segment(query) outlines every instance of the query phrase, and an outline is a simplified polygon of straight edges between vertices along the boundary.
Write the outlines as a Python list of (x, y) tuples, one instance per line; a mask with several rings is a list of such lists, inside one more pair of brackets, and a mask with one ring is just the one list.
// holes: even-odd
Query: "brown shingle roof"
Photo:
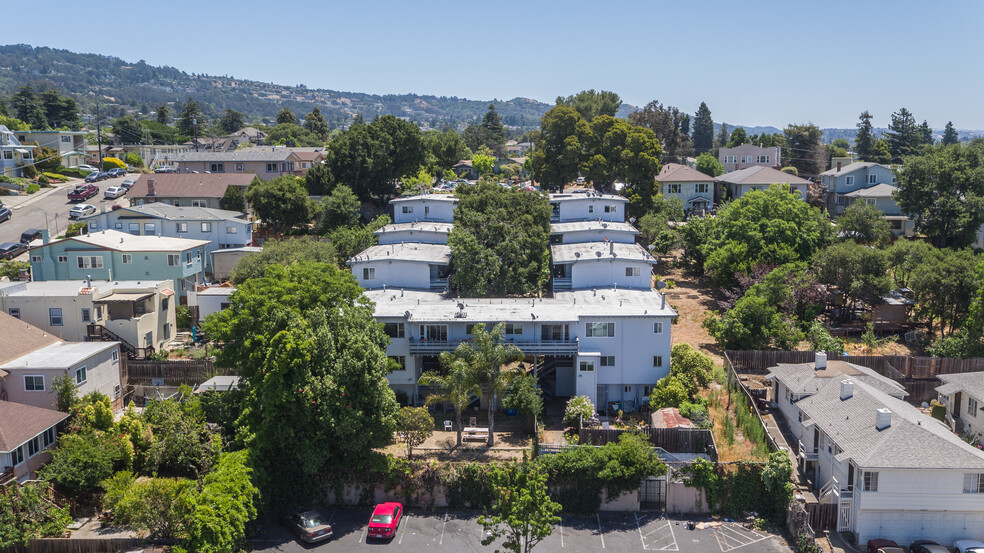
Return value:
[(66, 419), (70, 415), (58, 411), (5, 401), (0, 401), (0, 452), (8, 452), (13, 450), (57, 424)]
[(0, 312), (0, 336), (2, 336), (3, 347), (0, 347), (0, 365), (51, 344), (61, 341), (58, 337), (30, 324), (11, 316), (6, 313)]
[(148, 181), (155, 180), (155, 197), (187, 197), (198, 198), (207, 197), (222, 198), (228, 186), (248, 186), (256, 175), (252, 173), (162, 173), (158, 174), (142, 174), (127, 195), (131, 197), (148, 197)]
[(324, 158), (324, 153), (321, 151), (302, 151), (294, 150), (294, 154), (302, 161), (316, 161), (320, 158)]

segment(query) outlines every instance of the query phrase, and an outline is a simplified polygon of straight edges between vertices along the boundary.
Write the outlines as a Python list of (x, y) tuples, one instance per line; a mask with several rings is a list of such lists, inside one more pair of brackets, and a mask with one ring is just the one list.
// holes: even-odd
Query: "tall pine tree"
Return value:
[(892, 114), (888, 132), (885, 135), (893, 163), (901, 163), (904, 157), (911, 155), (917, 152), (918, 147), (921, 143), (922, 137), (913, 114), (903, 107), (899, 111)]
[(330, 130), (328, 125), (318, 107), (316, 107), (309, 113), (305, 117), (303, 126), (317, 136), (323, 141), (327, 141)]
[(505, 130), (494, 104), (489, 104), (488, 110), (484, 116), (481, 125), (487, 130), (488, 130), (493, 140), (501, 144), (506, 143)]
[(702, 102), (699, 107), (695, 115), (693, 125), (693, 143), (696, 154), (710, 152), (713, 148), (714, 132), (711, 112), (705, 102)]
[(871, 121), (872, 117), (868, 111), (864, 111), (860, 116), (857, 126), (858, 130), (855, 138), (854, 149), (855, 153), (861, 161), (869, 162), (873, 161), (875, 138), (873, 134), (873, 127)]
[(959, 141), (958, 135), (952, 123), (953, 122), (948, 122), (945, 127), (942, 139), (942, 145), (949, 145), (958, 143)]

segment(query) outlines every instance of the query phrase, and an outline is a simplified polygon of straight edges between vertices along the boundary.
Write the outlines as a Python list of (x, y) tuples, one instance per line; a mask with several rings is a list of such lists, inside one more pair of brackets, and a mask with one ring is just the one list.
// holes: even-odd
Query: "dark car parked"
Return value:
[(24, 244), (28, 244), (32, 241), (41, 238), (42, 233), (40, 229), (33, 228), (29, 228), (22, 233), (20, 237), (20, 243)]
[(89, 183), (93, 183), (97, 182), (102, 179), (99, 178), (99, 177), (101, 173), (97, 171), (98, 172), (94, 172), (90, 173), (85, 177), (84, 182)]
[(8, 206), (0, 204), (0, 222), (10, 220), (12, 216), (12, 212)]
[(122, 168), (113, 168), (107, 172), (110, 178), (113, 178), (123, 176), (127, 174), (126, 170)]
[(18, 256), (27, 250), (27, 246), (20, 243), (4, 243), (0, 245), (0, 259), (9, 260)]
[(93, 184), (87, 184), (83, 185), (79, 185), (68, 194), (68, 199), (71, 201), (83, 201), (93, 197), (99, 194), (99, 187)]
[(909, 549), (910, 553), (950, 553), (950, 549), (933, 541), (927, 540), (916, 540), (910, 544)]
[(889, 548), (900, 549), (897, 543), (891, 540), (885, 539), (874, 539), (868, 541), (867, 544), (868, 553), (878, 553), (879, 550), (883, 550)]

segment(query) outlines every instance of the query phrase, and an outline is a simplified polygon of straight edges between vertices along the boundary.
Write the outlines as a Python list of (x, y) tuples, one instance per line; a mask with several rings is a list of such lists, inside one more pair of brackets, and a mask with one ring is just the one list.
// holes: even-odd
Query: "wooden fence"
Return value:
[[(830, 356), (828, 360), (840, 360), (872, 368), (900, 382), (906, 379), (935, 379), (936, 375), (984, 371), (984, 358), (959, 359), (918, 356), (910, 356), (888, 355), (889, 356)], [(800, 363), (813, 362), (815, 358), (815, 351), (774, 351), (770, 350), (748, 351), (739, 351), (727, 350), (726, 354), (740, 373), (764, 373), (767, 369), (780, 363)]]
[(771, 452), (778, 451), (780, 446), (770, 431), (768, 426), (765, 422), (759, 409), (757, 401), (751, 394), (747, 386), (742, 382), (732, 361), (726, 351), (725, 356), (728, 385), (731, 390), (737, 390), (741, 392), (749, 406), (753, 410), (767, 440), (767, 446)]
[(15, 545), (0, 549), (0, 553), (115, 553), (121, 551), (127, 551), (143, 547), (144, 552), (157, 551), (164, 551), (160, 548), (145, 547), (146, 542), (142, 539), (132, 538), (86, 538), (80, 539), (44, 538), (30, 540), (27, 546)]
[(808, 503), (804, 505), (807, 514), (810, 527), (816, 531), (827, 531), (836, 530), (838, 513), (838, 505), (835, 503)]
[(195, 385), (217, 375), (235, 374), (234, 371), (215, 367), (212, 360), (204, 360), (167, 361), (128, 360), (126, 369), (128, 385), (153, 385), (155, 380), (165, 386), (175, 386), (183, 384)]
[[(647, 428), (640, 430), (654, 447), (659, 447), (670, 453), (707, 453), (713, 460), (717, 461), (717, 452), (712, 431), (708, 429), (684, 428)], [(628, 432), (636, 432), (636, 430), (606, 429), (589, 428), (580, 430), (579, 437), (579, 444), (600, 446), (612, 442), (617, 442), (621, 434)]]

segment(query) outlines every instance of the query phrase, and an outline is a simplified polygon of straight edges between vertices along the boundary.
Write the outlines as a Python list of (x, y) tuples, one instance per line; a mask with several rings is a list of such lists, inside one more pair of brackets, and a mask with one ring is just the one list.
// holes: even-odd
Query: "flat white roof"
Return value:
[(551, 246), (552, 263), (570, 263), (594, 261), (611, 261), (617, 259), (633, 261), (640, 261), (655, 264), (656, 260), (643, 248), (637, 244), (610, 242), (589, 242), (573, 244), (560, 244)]
[(348, 264), (362, 263), (380, 260), (391, 260), (448, 264), (451, 257), (451, 251), (449, 246), (441, 244), (402, 243), (398, 244), (377, 245), (364, 250), (348, 260)]
[(363, 294), (375, 303), (375, 316), (379, 318), (396, 318), (413, 321), (469, 322), (576, 322), (579, 318), (594, 317), (676, 317), (676, 312), (664, 299), (662, 293), (655, 290), (611, 289), (583, 290), (559, 293), (552, 298), (445, 298), (441, 293), (391, 289), (368, 290)]
[(623, 196), (590, 191), (583, 192), (553, 193), (549, 194), (549, 202), (556, 202), (579, 201), (588, 200), (600, 200), (609, 201), (628, 202), (628, 199)]
[(457, 198), (452, 194), (418, 194), (420, 195), (406, 196), (392, 199), (389, 203), (396, 203), (412, 201), (419, 201), (423, 200), (430, 201), (435, 201), (458, 202)]
[(110, 229), (54, 241), (40, 247), (49, 246), (60, 242), (73, 241), (94, 246), (105, 249), (120, 251), (148, 252), (155, 251), (167, 252), (182, 251), (209, 244), (209, 241), (159, 236), (134, 235)]
[[(0, 292), (7, 296), (77, 296), (82, 293), (82, 289), (88, 287), (85, 280), (64, 280), (62, 281), (40, 281), (24, 282), (18, 281), (0, 282)], [(115, 290), (154, 290), (160, 285), (171, 287), (171, 280), (151, 280), (138, 281), (91, 281), (93, 293), (111, 292)]]
[(374, 232), (375, 235), (379, 235), (392, 232), (412, 231), (438, 233), (443, 234), (449, 234), (454, 224), (442, 222), (410, 222), (408, 223), (402, 223), (388, 224)]
[(0, 366), (3, 370), (26, 369), (63, 369), (89, 358), (94, 355), (110, 349), (119, 348), (119, 342), (57, 342), (12, 360)]
[(550, 232), (553, 234), (561, 234), (569, 232), (598, 230), (599, 231), (622, 233), (639, 234), (639, 231), (634, 228), (631, 224), (623, 222), (613, 222), (597, 220), (595, 221), (585, 221), (558, 223), (554, 223), (550, 225)]
[(198, 296), (227, 296), (237, 291), (237, 287), (228, 287), (214, 286), (198, 292), (197, 293)]

